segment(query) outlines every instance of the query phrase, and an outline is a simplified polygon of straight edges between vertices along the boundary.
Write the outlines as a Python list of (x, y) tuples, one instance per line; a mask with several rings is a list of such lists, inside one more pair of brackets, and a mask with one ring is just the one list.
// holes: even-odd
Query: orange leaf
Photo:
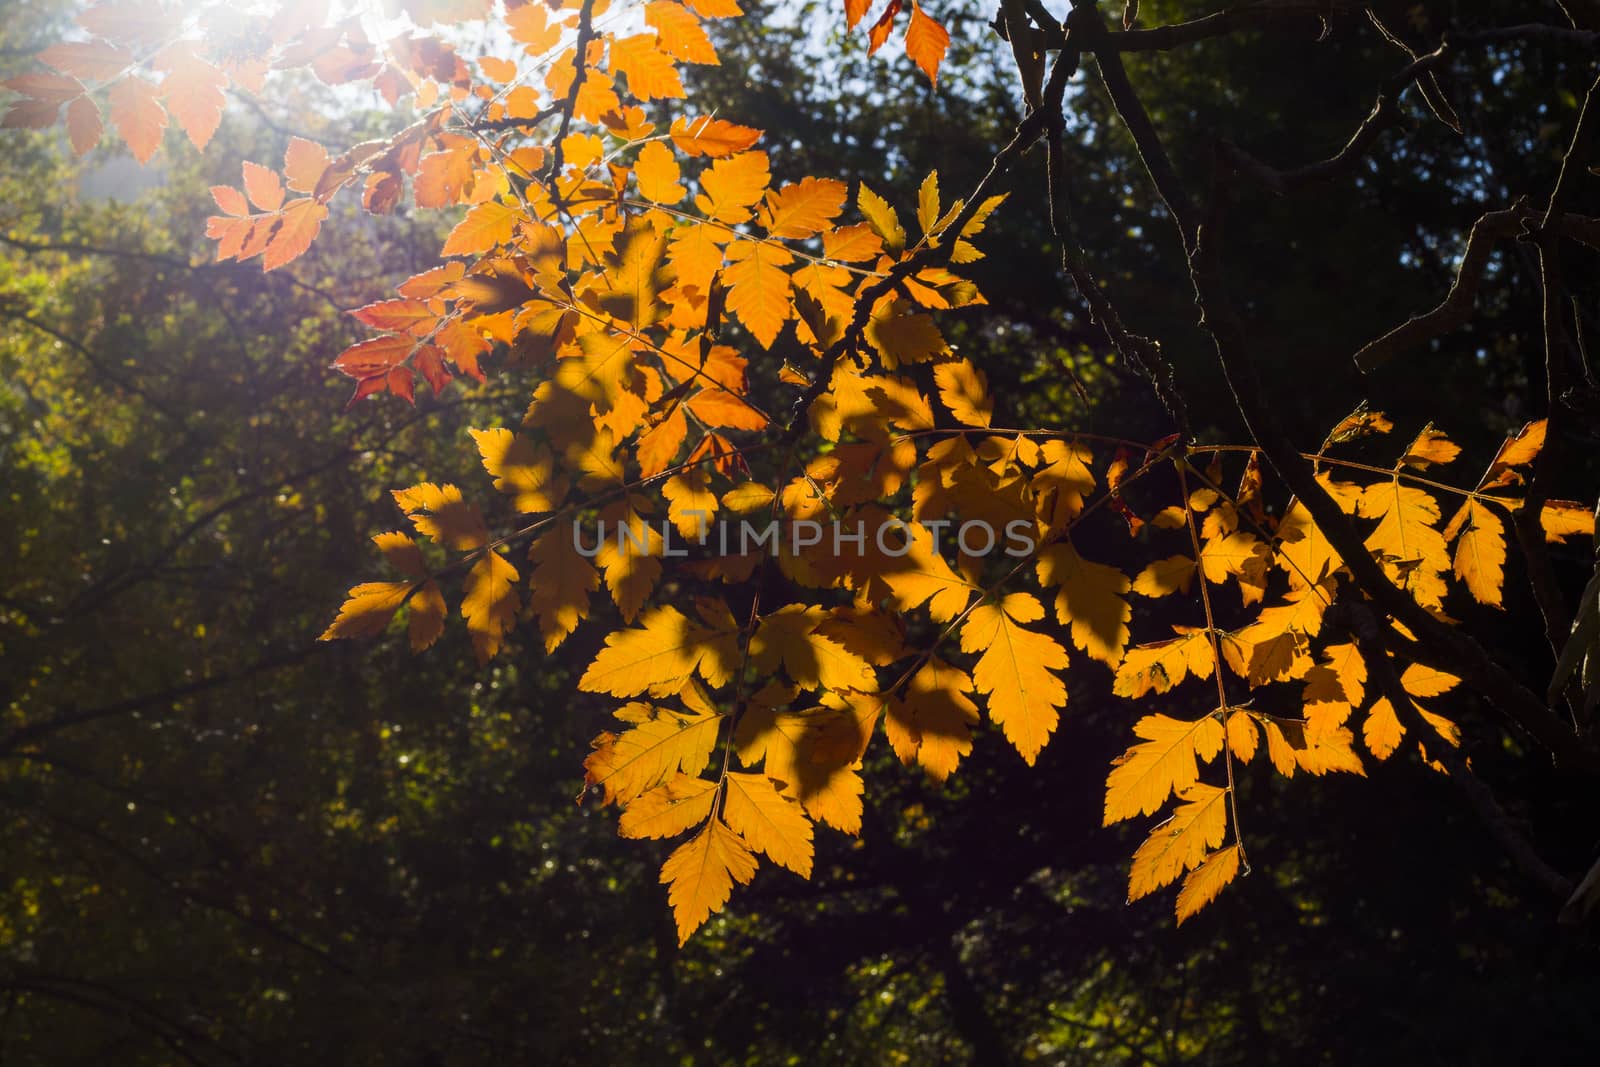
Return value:
[(717, 54), (697, 16), (681, 4), (670, 0), (658, 0), (645, 5), (645, 23), (657, 31), (660, 48), (672, 56), (690, 63), (712, 65), (718, 64)]
[(299, 137), (292, 137), (285, 153), (283, 170), (288, 190), (308, 194), (313, 193), (331, 161), (328, 153), (323, 146)]
[(874, 54), (886, 41), (893, 26), (893, 20), (902, 8), (902, 0), (892, 0), (888, 6), (869, 30), (869, 55)]
[(226, 75), (196, 55), (186, 46), (178, 46), (165, 52), (156, 65), (169, 71), (161, 86), (169, 111), (197, 149), (203, 149), (217, 129), (226, 103), (223, 91), (229, 82)]
[(283, 205), (285, 194), (279, 175), (269, 168), (246, 160), (243, 164), (243, 183), (245, 191), (252, 203), (259, 209), (266, 212), (276, 212)]
[(681, 170), (671, 151), (659, 141), (653, 141), (646, 144), (639, 154), (635, 164), (634, 171), (641, 194), (646, 198), (657, 203), (675, 204), (683, 200), (686, 190), (680, 182)]
[(450, 233), (440, 254), (445, 256), (472, 255), (482, 253), (511, 240), (519, 211), (493, 200), (476, 206), (470, 210), (466, 216)]
[(117, 82), (110, 90), (109, 98), (111, 121), (139, 163), (147, 163), (159, 148), (163, 131), (167, 124), (167, 115), (157, 99), (158, 91), (155, 85), (136, 77), (127, 77)]
[(762, 135), (763, 131), (708, 117), (689, 119), (681, 117), (674, 120), (671, 130), (671, 137), (679, 149), (690, 156), (726, 157), (749, 149)]
[(319, 232), (321, 224), (328, 214), (328, 207), (309, 197), (293, 200), (283, 210), (279, 227), (263, 255), (263, 271), (271, 271), (290, 262), (304, 253)]
[(924, 13), (920, 4), (912, 0), (912, 15), (905, 41), (906, 53), (936, 86), (938, 71), (949, 44), (949, 33), (941, 24)]

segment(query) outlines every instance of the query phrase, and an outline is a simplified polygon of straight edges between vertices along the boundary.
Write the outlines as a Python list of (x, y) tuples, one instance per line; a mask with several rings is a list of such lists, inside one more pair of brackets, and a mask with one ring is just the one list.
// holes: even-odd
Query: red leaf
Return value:
[(388, 335), (360, 342), (344, 350), (332, 363), (331, 367), (352, 378), (365, 379), (384, 375), (399, 366), (410, 353), (414, 343), (410, 338)]
[(103, 124), (98, 106), (87, 96), (79, 96), (68, 104), (66, 114), (68, 133), (75, 155), (82, 157), (97, 145), (103, 135)]
[(126, 51), (101, 41), (59, 43), (38, 54), (37, 58), (52, 68), (88, 81), (107, 82), (119, 77), (134, 61), (134, 57)]
[(25, 98), (14, 103), (0, 121), (0, 128), (45, 129), (56, 123), (60, 108), (59, 102)]
[(427, 304), (417, 300), (398, 299), (373, 303), (349, 312), (353, 317), (373, 328), (399, 333), (427, 334), (439, 317)]
[(66, 75), (50, 74), (42, 72), (34, 72), (7, 79), (2, 84), (14, 91), (41, 101), (51, 101), (59, 104), (82, 94), (86, 89), (76, 78)]

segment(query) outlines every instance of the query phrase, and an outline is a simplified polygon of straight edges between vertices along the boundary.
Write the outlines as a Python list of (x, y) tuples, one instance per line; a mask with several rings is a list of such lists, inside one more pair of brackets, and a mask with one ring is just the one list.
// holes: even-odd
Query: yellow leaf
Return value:
[(1148, 564), (1136, 577), (1132, 584), (1132, 591), (1144, 596), (1159, 597), (1180, 591), (1187, 593), (1191, 587), (1196, 567), (1195, 561), (1188, 556), (1175, 555)]
[(1468, 499), (1444, 530), (1445, 540), (1455, 539), (1454, 574), (1463, 581), (1472, 596), (1480, 603), (1495, 607), (1502, 607), (1502, 590), (1504, 582), (1504, 566), (1507, 556), (1504, 523), (1493, 510), (1477, 499)]
[(1401, 675), (1402, 686), (1410, 695), (1420, 698), (1428, 698), (1441, 695), (1455, 688), (1461, 682), (1459, 677), (1422, 664), (1411, 664), (1404, 669)]
[(1059, 586), (1055, 606), (1058, 621), (1064, 625), (1070, 623), (1072, 640), (1076, 647), (1115, 670), (1121, 662), (1130, 634), (1128, 624), (1133, 613), (1125, 597), (1130, 588), (1129, 579), (1117, 568), (1084, 560), (1069, 541), (1047, 546), (1036, 558), (1036, 571), (1041, 587)]
[(638, 614), (662, 573), (661, 556), (665, 548), (661, 532), (637, 509), (648, 507), (648, 500), (632, 496), (604, 508), (600, 516), (603, 538), (595, 558), (604, 575), (606, 585), (624, 620), (631, 622)]
[(903, 695), (891, 700), (885, 725), (888, 738), (898, 757), (905, 763), (917, 762), (931, 778), (942, 783), (972, 749), (971, 728), (979, 719), (978, 707), (965, 695), (973, 691), (973, 681), (967, 674), (935, 657), (930, 657), (908, 682)]
[(671, 606), (661, 605), (645, 613), (640, 626), (607, 634), (604, 646), (579, 680), (579, 688), (588, 692), (602, 692), (628, 698), (648, 691), (659, 696), (678, 691), (696, 672), (714, 687), (725, 684), (738, 663), (736, 630), (698, 626)]
[(1418, 469), (1426, 469), (1432, 465), (1443, 465), (1452, 462), (1461, 452), (1460, 446), (1453, 443), (1443, 432), (1434, 429), (1430, 422), (1418, 435), (1408, 448), (1401, 461), (1403, 465), (1414, 467)]
[(440, 254), (444, 256), (475, 255), (489, 251), (499, 245), (510, 243), (519, 214), (519, 210), (494, 200), (474, 206), (448, 236)]
[(1248, 713), (1233, 709), (1227, 714), (1226, 729), (1228, 746), (1233, 755), (1245, 762), (1249, 762), (1257, 751), (1259, 740), (1259, 733), (1254, 721)]
[(1237, 875), (1240, 864), (1240, 850), (1237, 844), (1225, 849), (1212, 853), (1201, 866), (1187, 876), (1177, 898), (1176, 910), (1177, 922), (1181, 924), (1215, 899), (1220, 893)]
[(812, 827), (795, 798), (783, 796), (767, 775), (730, 772), (727, 776), (727, 794), (723, 814), (728, 823), (753, 849), (764, 853), (774, 862), (806, 878), (811, 876), (813, 858)]
[(375, 535), (373, 540), (389, 564), (404, 573), (412, 577), (424, 577), (427, 572), (421, 549), (412, 538), (402, 532), (396, 531)]
[(678, 162), (669, 149), (659, 141), (650, 141), (642, 148), (635, 162), (634, 172), (641, 195), (655, 203), (678, 204), (683, 198), (687, 190), (680, 182), (681, 172)]
[(1045, 466), (1036, 473), (1032, 482), (1033, 491), (1039, 503), (1039, 518), (1054, 530), (1071, 521), (1082, 510), (1084, 498), (1094, 490), (1096, 482), (1091, 469), (1094, 454), (1079, 442), (1053, 439), (1045, 442), (1041, 450)]
[(1148, 815), (1157, 812), (1173, 792), (1182, 793), (1197, 783), (1199, 774), (1197, 758), (1209, 761), (1220, 753), (1225, 740), (1224, 729), (1213, 714), (1188, 722), (1158, 714), (1143, 717), (1134, 726), (1135, 735), (1144, 739), (1115, 760), (1107, 779), (1103, 825), (1109, 825), (1142, 814)]
[(789, 275), (781, 268), (793, 262), (792, 254), (778, 245), (739, 239), (729, 245), (726, 251), (729, 264), (724, 272), (724, 281), (729, 287), (726, 306), (765, 348), (770, 348), (785, 320), (790, 317), (792, 284)]
[(435, 643), (443, 631), (447, 608), (442, 592), (436, 582), (430, 580), (421, 584), (408, 603), (409, 623), (408, 632), (412, 652), (421, 652)]
[(681, 3), (656, 0), (645, 5), (645, 22), (657, 31), (659, 47), (671, 56), (690, 63), (710, 65), (718, 65), (717, 54), (698, 17)]
[(514, 584), (518, 578), (517, 570), (496, 552), (490, 551), (471, 568), (465, 581), (461, 613), (465, 619), (480, 666), (488, 662), (499, 650), (504, 633), (514, 625), (520, 605)]
[(877, 689), (876, 673), (864, 659), (816, 631), (824, 618), (822, 609), (801, 604), (793, 604), (762, 617), (749, 642), (748, 653), (757, 670), (770, 674), (781, 666), (795, 684), (804, 689), (849, 689), (870, 693)]
[(610, 50), (611, 69), (626, 76), (629, 90), (641, 101), (664, 98), (681, 98), (685, 96), (684, 88), (672, 57), (656, 47), (657, 35), (653, 32), (612, 39)]
[(603, 733), (596, 738), (594, 751), (584, 760), (586, 788), (597, 787), (602, 790), (604, 802), (630, 806), (639, 796), (661, 784), (676, 773), (695, 777), (707, 767), (724, 716), (707, 712), (681, 712), (640, 704), (630, 704), (619, 710), (618, 717), (637, 724), (620, 734)]
[(809, 238), (828, 228), (844, 206), (847, 195), (847, 186), (838, 180), (807, 177), (766, 194), (766, 204), (761, 216), (761, 223), (772, 237), (794, 239)]
[(1233, 576), (1252, 574), (1257, 578), (1255, 584), (1262, 584), (1268, 562), (1266, 546), (1250, 533), (1237, 531), (1223, 536), (1211, 538), (1204, 542), (1199, 562), (1206, 579), (1213, 584), (1224, 584)]
[(1135, 853), (1130, 870), (1128, 903), (1142, 898), (1177, 880), (1182, 874), (1200, 865), (1209, 851), (1221, 845), (1226, 833), (1227, 821), (1227, 790), (1198, 782), (1179, 794), (1182, 802), (1167, 821), (1154, 828)]
[(669, 902), (674, 912), (680, 947), (712, 913), (721, 909), (730, 897), (733, 883), (748, 884), (757, 869), (757, 861), (740, 837), (719, 820), (712, 819), (700, 834), (674, 851), (662, 867), (660, 881), (669, 887)]
[[(949, 353), (949, 348), (931, 316), (925, 313), (904, 310), (903, 302), (895, 301), (886, 304), (869, 318), (864, 335), (878, 352), (886, 369), (892, 370), (902, 364), (924, 362)], [(972, 407), (993, 406), (984, 393), (987, 387), (982, 375), (963, 360), (962, 364), (946, 364), (935, 368), (936, 379), (940, 382), (942, 396), (946, 377), (940, 377), (944, 367), (966, 367), (965, 373), (976, 378), (977, 392), (973, 394), (961, 392), (957, 386), (957, 396), (963, 399), (974, 398)], [(957, 414), (958, 419), (965, 422), (963, 415)]]
[(468, 429), (477, 445), (484, 468), (493, 479), (495, 489), (512, 497), (517, 512), (534, 513), (554, 510), (565, 496), (566, 486), (563, 479), (553, 478), (552, 458), (547, 447), (504, 428), (485, 430)]
[(966, 653), (983, 652), (972, 674), (978, 690), (988, 697), (988, 714), (1031, 766), (1059, 721), (1058, 711), (1068, 699), (1065, 685), (1053, 671), (1064, 669), (1069, 662), (1065, 650), (1050, 637), (1019, 625), (1040, 620), (1044, 613), (1037, 600), (1025, 593), (1012, 593), (999, 604), (985, 603), (974, 609), (961, 629), (961, 647)]
[(319, 640), (371, 637), (381, 634), (412, 590), (414, 583), (408, 581), (363, 583), (350, 589), (347, 598), (334, 622), (320, 635)]
[(774, 497), (772, 489), (765, 485), (753, 482), (744, 482), (722, 496), (722, 505), (729, 510), (738, 514), (747, 514), (769, 506)]
[(926, 235), (930, 234), (940, 217), (940, 197), (938, 173), (936, 169), (929, 173), (920, 185), (918, 195), (917, 218), (922, 231)]
[(905, 247), (906, 234), (894, 209), (880, 196), (874, 192), (863, 182), (859, 188), (857, 202), (860, 210), (873, 230), (894, 253)]
[(711, 521), (718, 509), (718, 499), (709, 487), (709, 475), (702, 469), (695, 469), (669, 479), (662, 488), (663, 494), (669, 502), (669, 519), (686, 541), (700, 543), (707, 536)]
[(589, 593), (599, 588), (599, 573), (576, 550), (570, 529), (559, 528), (536, 539), (530, 547), (529, 558), (533, 565), (527, 608), (537, 619), (547, 652), (553, 652), (589, 613)]
[(1363, 736), (1369, 750), (1380, 760), (1387, 760), (1397, 748), (1405, 732), (1388, 698), (1380, 698), (1368, 712), (1363, 727)]
[(1433, 526), (1441, 516), (1434, 498), (1426, 492), (1391, 479), (1368, 486), (1363, 491), (1360, 504), (1361, 516), (1378, 519), (1378, 525), (1365, 541), (1366, 547), (1381, 557), (1386, 572), (1422, 605), (1436, 608), (1441, 606), (1446, 586), (1441, 575), (1451, 564), (1444, 538)]
[(392, 496), (419, 532), (445, 547), (460, 551), (471, 551), (487, 545), (488, 533), (477, 506), (466, 502), (457, 486), (423, 483), (406, 489), (392, 491)]
[(969, 426), (987, 427), (991, 424), (993, 404), (987, 393), (987, 381), (982, 372), (973, 367), (969, 360), (937, 364), (933, 369), (941, 401), (958, 421)]
[(746, 152), (718, 160), (699, 176), (704, 193), (696, 197), (696, 206), (704, 217), (713, 221), (736, 224), (748, 221), (751, 216), (750, 207), (760, 200), (770, 180), (768, 157), (764, 152)]
[(1541, 512), (1540, 519), (1546, 541), (1552, 543), (1562, 543), (1570, 535), (1593, 535), (1595, 531), (1595, 511), (1586, 505), (1569, 501), (1548, 501)]
[(718, 787), (716, 782), (675, 772), (667, 781), (641, 794), (626, 806), (619, 820), (619, 835), (628, 838), (662, 839), (674, 837), (707, 820), (711, 815)]
[(827, 231), (823, 235), (823, 254), (827, 259), (842, 262), (858, 262), (872, 260), (883, 253), (882, 240), (868, 224), (854, 224)]
[(740, 719), (736, 740), (740, 760), (748, 767), (760, 762), (767, 777), (784, 783), (783, 794), (797, 798), (810, 816), (848, 834), (859, 833), (863, 809), (861, 797), (864, 787), (859, 772), (860, 763), (854, 747), (829, 744), (830, 730), (844, 723), (845, 715), (838, 709), (818, 707), (801, 712), (782, 712), (757, 702)]
[(1197, 631), (1177, 638), (1127, 649), (1115, 679), (1114, 694), (1135, 699), (1149, 693), (1164, 693), (1181, 683), (1191, 672), (1199, 679), (1209, 678), (1215, 666), (1215, 651), (1205, 631)]

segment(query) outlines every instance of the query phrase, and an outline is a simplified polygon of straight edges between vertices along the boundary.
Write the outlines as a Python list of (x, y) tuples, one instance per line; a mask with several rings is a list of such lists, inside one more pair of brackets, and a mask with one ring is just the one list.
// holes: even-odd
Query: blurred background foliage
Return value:
[[(594, 626), (549, 659), (530, 641), (476, 673), (458, 628), (434, 654), (412, 659), (401, 642), (316, 644), (349, 581), (372, 570), (366, 537), (398, 524), (385, 490), (421, 478), (471, 481), (477, 462), (462, 433), (518, 412), (531, 385), (518, 370), (410, 407), (386, 397), (341, 413), (348, 386), (326, 364), (358, 331), (345, 314), (431, 262), (450, 220), (433, 215), (371, 219), (343, 206), (309, 256), (282, 273), (206, 261), (207, 185), (235, 180), (239, 158), (278, 159), (290, 131), (348, 144), (393, 126), (392, 114), (320, 108), (318, 87), (284, 81), (255, 108), (236, 104), (204, 157), (171, 140), (153, 175), (105, 148), (77, 164), (57, 136), (6, 134), (0, 188), (0, 1064), (972, 1063), (1132, 1064), (1585, 1062), (1600, 1044), (1600, 977), (1594, 935), (1557, 929), (1551, 904), (1506, 864), (1451, 784), (1413, 759), (1371, 765), (1368, 777), (1244, 783), (1254, 873), (1180, 932), (1163, 897), (1124, 906), (1125, 864), (1140, 828), (1098, 827), (1105, 766), (1126, 744), (1133, 713), (1095, 667), (1077, 672), (1062, 729), (1032, 771), (987, 731), (950, 785), (936, 789), (874, 746), (862, 841), (825, 834), (811, 883), (769, 871), (680, 952), (648, 847), (617, 841), (612, 813), (575, 805), (582, 755), (605, 718), (568, 675), (598, 644)], [(1479, 459), (1541, 405), (1537, 289), (1520, 246), (1498, 254), (1474, 326), (1365, 381), (1347, 364), (1354, 348), (1439, 299), (1475, 215), (1548, 188), (1593, 60), (1510, 46), (1461, 58), (1446, 83), (1468, 132), (1459, 138), (1415, 108), (1353, 179), (1283, 200), (1252, 191), (1230, 237), (1232, 284), (1265, 351), (1276, 400), (1312, 438), (1365, 397), (1412, 433), (1431, 417)], [(922, 174), (937, 167), (947, 196), (972, 187), (1020, 118), (1018, 95), (986, 4), (937, 2), (954, 41), (936, 90), (900, 58), (869, 58), (832, 3), (759, 4), (724, 28), (721, 66), (697, 72), (702, 106), (766, 129), (776, 172), (864, 179), (907, 209)], [(1193, 182), (1219, 135), (1285, 166), (1332, 154), (1405, 58), (1349, 16), (1269, 36), (1253, 33), (1129, 60), (1130, 73)], [(945, 320), (950, 339), (984, 368), (1013, 425), (1071, 426), (1139, 438), (1168, 432), (1145, 384), (1115, 366), (1061, 275), (1041, 209), (1043, 158), (1033, 154), (1013, 176), (1014, 202), (991, 223), (977, 277), (990, 305)], [(1131, 327), (1162, 339), (1204, 434), (1222, 440), (1239, 429), (1195, 318), (1183, 261), (1088, 71), (1071, 94), (1072, 199), (1081, 241)], [(1544, 756), (1507, 738), (1468, 692), (1455, 704), (1476, 767), (1558, 867), (1581, 872), (1595, 853), (1594, 782), (1553, 775)], [(13, 0), (0, 30), (0, 73), (14, 74), (72, 15), (72, 4)], [(1418, 45), (1448, 24), (1499, 25), (1529, 17), (1528, 4), (1391, 4)], [(1515, 596), (1504, 616), (1466, 619), (1535, 684), (1549, 663)], [(1145, 2), (1144, 25), (1205, 13), (1208, 3)], [(1569, 496), (1594, 485), (1593, 463), (1564, 472)], [(1595, 264), (1573, 252), (1569, 278), (1593, 278)]]

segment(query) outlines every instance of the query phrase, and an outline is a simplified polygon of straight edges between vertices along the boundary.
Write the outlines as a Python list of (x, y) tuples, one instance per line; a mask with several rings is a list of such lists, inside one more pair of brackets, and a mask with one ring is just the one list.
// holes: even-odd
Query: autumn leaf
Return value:
[(155, 85), (136, 76), (129, 75), (114, 83), (109, 94), (110, 121), (140, 164), (148, 163), (160, 146), (163, 131), (168, 123), (167, 114), (159, 102), (159, 91)]
[(553, 458), (547, 447), (506, 429), (469, 430), (477, 445), (485, 470), (494, 480), (494, 488), (512, 498), (513, 505), (518, 512), (531, 513), (550, 511), (559, 505), (566, 492), (566, 480), (554, 474)]
[(440, 254), (444, 256), (477, 255), (488, 251), (499, 245), (510, 242), (519, 213), (513, 208), (495, 200), (474, 206), (448, 236)]
[(903, 692), (890, 702), (885, 723), (888, 740), (903, 763), (917, 763), (935, 782), (943, 782), (955, 771), (960, 760), (972, 752), (972, 728), (979, 720), (978, 706), (967, 696), (976, 689), (968, 674), (935, 657), (930, 657), (908, 681)]
[(586, 788), (600, 788), (604, 802), (631, 806), (635, 799), (676, 774), (696, 776), (706, 768), (722, 724), (722, 715), (695, 711), (680, 712), (639, 704), (629, 704), (618, 715), (636, 724), (619, 734), (602, 733), (596, 740), (594, 751), (584, 760)]
[(718, 793), (718, 784), (713, 781), (676, 772), (665, 782), (635, 797), (621, 814), (618, 825), (619, 835), (625, 837), (658, 839), (675, 837), (710, 818)]
[(1210, 854), (1202, 865), (1187, 876), (1179, 893), (1176, 906), (1177, 921), (1180, 925), (1214, 900), (1227, 885), (1237, 876), (1241, 861), (1241, 848), (1237, 844)]
[(674, 144), (683, 152), (692, 156), (706, 156), (714, 158), (725, 158), (745, 151), (752, 147), (761, 136), (761, 131), (724, 120), (710, 117), (689, 118), (679, 117), (673, 121), (670, 134)]
[(697, 672), (711, 684), (720, 687), (732, 673), (737, 659), (733, 632), (698, 626), (671, 606), (654, 607), (643, 616), (639, 627), (617, 631), (607, 636), (605, 645), (580, 679), (578, 688), (590, 692), (604, 692), (620, 697), (632, 697), (648, 691), (659, 695), (676, 691)]
[(965, 359), (959, 361), (935, 365), (934, 371), (941, 401), (958, 421), (968, 426), (987, 427), (992, 420), (992, 402), (987, 393), (987, 379)]
[(1202, 783), (1195, 783), (1181, 792), (1179, 805), (1168, 820), (1154, 828), (1134, 854), (1129, 877), (1128, 903), (1140, 899), (1175, 881), (1186, 872), (1201, 865), (1209, 851), (1221, 847), (1227, 828), (1227, 790)]
[(468, 571), (461, 608), (480, 665), (485, 664), (497, 654), (505, 634), (514, 624), (521, 605), (515, 587), (519, 572), (497, 552), (489, 551)]
[(1125, 598), (1132, 585), (1119, 568), (1084, 560), (1069, 541), (1047, 546), (1038, 554), (1035, 567), (1041, 587), (1059, 587), (1055, 603), (1057, 620), (1064, 625), (1070, 624), (1073, 643), (1076, 647), (1115, 670), (1121, 661), (1130, 636), (1129, 624), (1133, 611)]
[(1504, 524), (1499, 515), (1477, 498), (1468, 498), (1445, 528), (1442, 535), (1447, 542), (1454, 539), (1456, 545), (1453, 560), (1454, 573), (1466, 586), (1471, 595), (1480, 603), (1495, 607), (1502, 607), (1502, 590), (1504, 582), (1504, 567), (1507, 556)]
[(961, 649), (967, 653), (982, 652), (972, 675), (978, 689), (987, 696), (989, 717), (999, 726), (1027, 763), (1032, 765), (1059, 721), (1058, 711), (1067, 701), (1066, 687), (1054, 672), (1066, 668), (1068, 660), (1065, 650), (1046, 634), (1026, 629), (1022, 624), (1041, 620), (1044, 613), (1037, 600), (1025, 593), (1012, 593), (998, 604), (986, 603), (974, 609), (961, 629)]
[(675, 850), (662, 867), (660, 881), (669, 887), (669, 902), (674, 911), (680, 946), (715, 911), (720, 910), (730, 897), (734, 882), (747, 885), (757, 869), (757, 860), (740, 836), (718, 819), (713, 818), (697, 836)]
[(1195, 785), (1199, 774), (1197, 760), (1210, 761), (1220, 753), (1225, 739), (1223, 726), (1214, 715), (1208, 715), (1193, 721), (1182, 721), (1160, 714), (1144, 716), (1134, 725), (1134, 733), (1144, 741), (1131, 747), (1114, 761), (1106, 785), (1104, 826), (1143, 814), (1155, 814), (1174, 792), (1183, 793)]
[(949, 33), (941, 24), (925, 14), (917, 0), (911, 0), (912, 12), (905, 43), (907, 54), (936, 86), (938, 71), (949, 44)]
[(781, 667), (794, 683), (804, 689), (850, 689), (869, 692), (877, 689), (876, 677), (870, 665), (860, 657), (817, 631), (824, 618), (821, 610), (800, 605), (789, 605), (762, 618), (749, 642), (749, 655), (757, 670), (770, 674)]
[(766, 775), (731, 772), (727, 775), (727, 794), (723, 815), (730, 827), (736, 831), (752, 849), (765, 853), (774, 863), (787, 868), (804, 878), (811, 878), (813, 858), (812, 825), (795, 799), (782, 795)]

